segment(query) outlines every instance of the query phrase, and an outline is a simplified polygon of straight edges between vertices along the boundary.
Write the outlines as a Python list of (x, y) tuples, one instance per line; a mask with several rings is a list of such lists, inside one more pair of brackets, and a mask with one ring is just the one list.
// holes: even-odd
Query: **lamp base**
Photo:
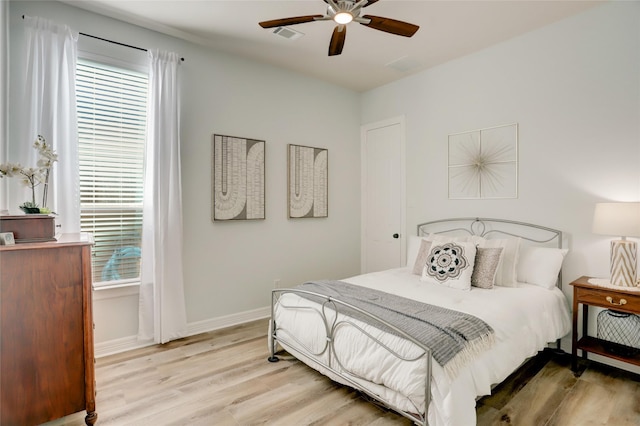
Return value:
[(622, 240), (613, 240), (611, 244), (610, 260), (611, 284), (624, 287), (637, 287), (637, 245), (634, 241)]

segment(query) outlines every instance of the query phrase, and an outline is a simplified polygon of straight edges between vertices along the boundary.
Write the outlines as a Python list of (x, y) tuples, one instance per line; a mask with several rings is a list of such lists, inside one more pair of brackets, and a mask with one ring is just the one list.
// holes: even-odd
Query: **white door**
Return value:
[(401, 117), (362, 126), (361, 134), (362, 152), (362, 230), (361, 267), (362, 273), (371, 272), (403, 266), (405, 262), (405, 243), (404, 228), (405, 223), (404, 146), (404, 119)]

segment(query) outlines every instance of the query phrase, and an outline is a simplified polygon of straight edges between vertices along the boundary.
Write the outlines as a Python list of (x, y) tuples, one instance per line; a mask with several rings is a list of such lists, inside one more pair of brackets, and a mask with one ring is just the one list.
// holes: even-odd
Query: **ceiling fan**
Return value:
[(340, 55), (343, 49), (346, 36), (346, 25), (353, 21), (374, 29), (397, 35), (408, 37), (412, 37), (419, 28), (419, 26), (405, 22), (388, 18), (369, 15), (360, 16), (362, 8), (367, 7), (379, 1), (380, 0), (324, 0), (328, 5), (325, 15), (310, 15), (278, 19), (260, 22), (259, 25), (263, 28), (271, 28), (298, 24), (316, 21), (324, 21), (331, 20), (335, 21), (337, 25), (334, 29), (329, 45), (328, 54), (330, 56)]

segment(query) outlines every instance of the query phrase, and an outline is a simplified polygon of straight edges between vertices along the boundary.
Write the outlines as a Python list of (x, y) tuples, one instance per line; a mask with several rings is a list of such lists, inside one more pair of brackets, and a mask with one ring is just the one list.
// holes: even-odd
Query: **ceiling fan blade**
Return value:
[(308, 15), (304, 16), (285, 18), (272, 20), (259, 22), (259, 25), (263, 28), (273, 28), (275, 27), (293, 25), (303, 23), (312, 22), (316, 20), (316, 18), (322, 18), (324, 15)]
[(342, 52), (346, 37), (346, 25), (337, 25), (334, 29), (330, 42), (329, 46), (328, 55), (333, 56), (340, 55)]
[(361, 23), (361, 24), (369, 27), (378, 30), (401, 36), (412, 37), (419, 28), (419, 26), (405, 22), (383, 17), (365, 15), (361, 18), (369, 19), (371, 23)]
[[(369, 0), (366, 2), (368, 3), (362, 6), (363, 7), (367, 7), (379, 1), (380, 0)], [(355, 0), (355, 4), (359, 3), (360, 0)], [(329, 2), (328, 0), (324, 0), (325, 2), (325, 3), (329, 4)]]

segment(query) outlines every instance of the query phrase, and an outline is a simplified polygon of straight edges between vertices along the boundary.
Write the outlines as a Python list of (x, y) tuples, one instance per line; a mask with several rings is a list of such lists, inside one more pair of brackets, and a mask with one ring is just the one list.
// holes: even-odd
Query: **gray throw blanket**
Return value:
[[(494, 343), (494, 331), (488, 324), (476, 317), (468, 314), (420, 302), (384, 292), (339, 281), (314, 281), (302, 284), (296, 288), (329, 296), (357, 307), (393, 325), (431, 349), (433, 358), (442, 366), (450, 377), (454, 378), (460, 369), (478, 355), (491, 347)], [(340, 307), (341, 312), (361, 321), (375, 326), (393, 334), (398, 334), (391, 328), (382, 326), (361, 313), (346, 307)], [(302, 294), (301, 296), (321, 303), (320, 298)]]

